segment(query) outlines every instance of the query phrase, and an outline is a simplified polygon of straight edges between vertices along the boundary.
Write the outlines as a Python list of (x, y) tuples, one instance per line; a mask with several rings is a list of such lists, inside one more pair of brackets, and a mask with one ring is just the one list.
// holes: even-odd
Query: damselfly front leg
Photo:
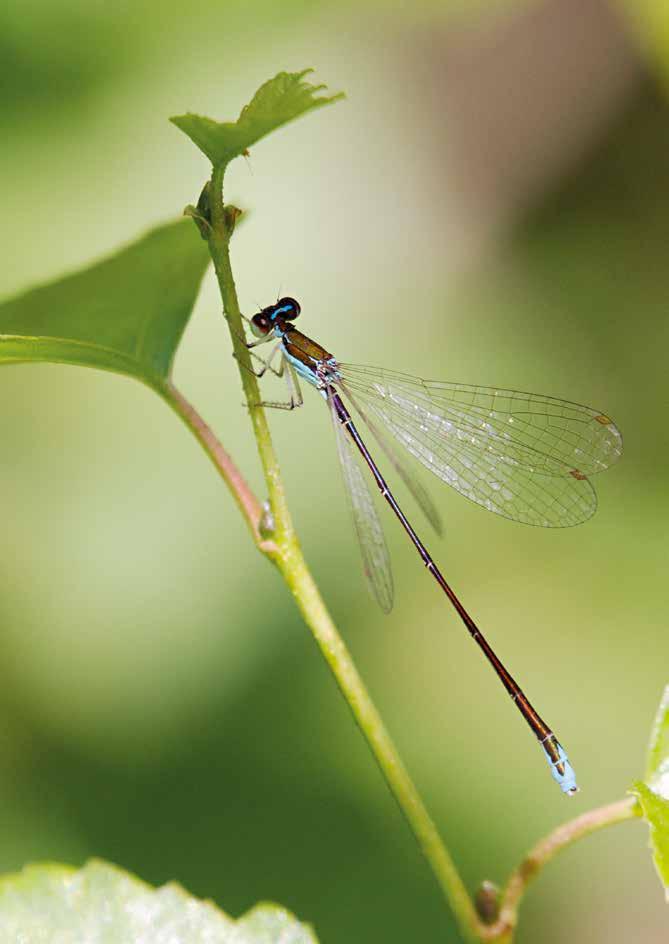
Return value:
[(250, 372), (258, 379), (262, 378), (268, 370), (276, 377), (284, 377), (288, 389), (289, 397), (288, 401), (268, 401), (262, 400), (253, 406), (277, 409), (291, 410), (303, 406), (303, 398), (297, 377), (292, 366), (281, 353), (279, 368), (275, 367), (272, 362), (278, 352), (282, 352), (281, 344), (277, 344), (272, 351), (268, 359), (264, 359), (249, 349), (249, 355), (259, 361), (264, 366), (258, 371), (245, 365), (239, 360), (233, 351), (233, 355), (242, 368)]
[[(275, 367), (271, 364), (281, 347), (280, 344), (275, 345), (268, 359), (266, 359), (255, 353), (253, 349), (259, 345), (267, 343), (268, 338), (264, 337), (258, 340), (249, 342), (244, 334), (240, 334), (235, 328), (230, 325), (231, 332), (244, 344), (250, 356), (263, 366), (257, 371), (242, 363), (234, 351), (232, 356), (237, 360), (243, 368), (253, 374), (256, 378), (260, 379), (268, 370), (276, 376), (281, 377), (284, 369)], [(247, 324), (252, 326), (253, 321), (240, 313), (242, 320)]]
[(244, 369), (253, 374), (256, 378), (260, 379), (268, 370), (277, 377), (283, 376), (283, 367), (275, 368), (272, 363), (276, 355), (281, 349), (281, 344), (275, 345), (268, 359), (265, 359), (250, 349), (256, 346), (257, 342), (250, 344), (243, 340), (250, 356), (259, 362), (263, 367), (257, 371), (241, 362), (233, 350), (233, 356)]
[[(257, 340), (249, 342), (245, 334), (241, 333), (232, 325), (226, 312), (223, 312), (228, 322), (231, 333), (239, 340), (240, 340), (249, 351), (258, 346), (267, 343), (268, 337), (263, 337)], [(240, 312), (240, 316), (243, 322), (252, 327), (254, 322)], [(250, 355), (255, 356), (261, 363), (266, 364), (265, 360), (257, 355)], [(273, 359), (274, 351), (269, 360)], [(256, 376), (262, 376), (261, 373)], [(233, 352), (235, 358), (236, 356)]]
[[(244, 343), (250, 357), (259, 362), (262, 366), (258, 371), (242, 363), (233, 351), (233, 355), (242, 368), (250, 372), (258, 379), (262, 378), (268, 370), (277, 377), (285, 377), (289, 395), (289, 401), (261, 401), (253, 406), (288, 410), (292, 410), (303, 405), (303, 399), (295, 371), (285, 356), (281, 342), (275, 345), (267, 360), (252, 350), (259, 345), (267, 342), (269, 339), (266, 335), (251, 343), (232, 328), (234, 334)], [(278, 352), (281, 355), (278, 369), (272, 364)], [(242, 315), (243, 321), (253, 326), (253, 321)]]
[[(289, 395), (289, 401), (261, 401), (258, 406), (275, 409), (291, 410), (303, 406), (303, 398), (296, 373), (288, 360), (282, 355), (278, 369), (271, 368), (273, 373), (277, 376), (281, 376), (285, 377)], [(268, 361), (268, 367), (272, 358), (277, 350), (283, 350), (279, 344), (274, 350)]]

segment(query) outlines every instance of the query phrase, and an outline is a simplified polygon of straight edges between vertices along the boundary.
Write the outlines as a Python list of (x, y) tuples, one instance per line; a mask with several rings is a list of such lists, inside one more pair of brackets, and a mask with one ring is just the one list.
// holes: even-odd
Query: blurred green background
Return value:
[[(571, 802), (558, 794), (530, 735), (393, 521), (385, 515), (397, 580), (396, 610), (384, 619), (364, 590), (324, 405), (308, 393), (303, 411), (270, 417), (293, 511), (311, 566), (369, 687), (470, 886), (486, 876), (501, 882), (529, 845), (564, 819), (621, 796), (641, 770), (649, 726), (668, 672), (666, 620), (669, 288), (669, 30), (666, 4), (565, 0), (486, 4), (261, 2), (93, 4), (77, 0), (8, 0), (0, 12), (2, 297), (85, 264), (195, 201), (209, 168), (166, 117), (191, 110), (228, 120), (278, 70), (317, 66), (317, 77), (349, 98), (269, 137), (229, 170), (227, 197), (251, 211), (233, 244), (241, 302), (248, 312), (286, 292), (302, 300), (304, 328), (340, 357), (433, 377), (537, 390), (591, 404), (615, 416), (626, 439), (625, 461), (597, 482), (601, 510), (583, 528), (548, 533), (499, 520), (430, 481), (445, 521), (445, 539), (428, 542), (472, 612), (570, 751), (583, 791)], [(0, 871), (13, 870), (30, 860), (106, 857), (156, 884), (173, 878), (237, 915), (259, 899), (277, 899), (314, 924), (322, 942), (457, 940), (439, 894), (283, 584), (253, 547), (226, 491), (188, 432), (149, 390), (114, 375), (49, 365), (0, 370), (3, 534), (0, 609)], [(646, 848), (645, 826), (629, 823), (580, 843), (548, 868), (523, 906), (519, 942), (665, 942), (667, 909)], [(212, 278), (208, 276), (177, 362), (176, 382), (207, 418), (258, 489), (258, 465)]]

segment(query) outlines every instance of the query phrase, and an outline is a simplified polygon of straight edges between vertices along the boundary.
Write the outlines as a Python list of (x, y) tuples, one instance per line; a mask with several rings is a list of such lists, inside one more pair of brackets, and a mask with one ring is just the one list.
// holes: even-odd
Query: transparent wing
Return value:
[(622, 452), (622, 436), (609, 416), (589, 407), (552, 397), (498, 388), (421, 380), (401, 373), (370, 367), (362, 367), (338, 364), (342, 377), (352, 390), (386, 400), (389, 408), (411, 409), (412, 404), (417, 404), (430, 414), (431, 424), (441, 437), (472, 445), (480, 451), (487, 451), (508, 458), (538, 474), (571, 475), (574, 469), (587, 476), (606, 469), (618, 459)]
[(350, 402), (367, 426), (379, 446), (389, 460), (429, 522), (440, 537), (444, 531), (440, 515), (428, 492), (407, 466), (402, 458), (386, 436), (381, 432), (381, 428), (375, 424), (345, 384), (340, 384)]
[(371, 591), (384, 613), (388, 613), (393, 608), (394, 588), (390, 559), (379, 517), (362, 470), (359, 465), (351, 443), (336, 414), (331, 398), (327, 398), (335, 432), (338, 452), (347, 496), (362, 557), (364, 573)]
[(554, 398), (494, 388), (423, 381), (398, 373), (377, 368), (337, 365), (343, 382), (405, 447), (431, 471), (469, 499), (498, 514), (529, 524), (552, 527), (576, 525), (590, 517), (596, 509), (596, 497), (586, 475), (609, 467), (622, 453), (621, 435), (609, 417), (587, 407)]

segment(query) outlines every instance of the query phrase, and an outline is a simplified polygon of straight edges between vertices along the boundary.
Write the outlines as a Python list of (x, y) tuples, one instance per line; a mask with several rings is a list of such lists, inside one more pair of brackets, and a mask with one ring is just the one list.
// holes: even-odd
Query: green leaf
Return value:
[(43, 361), (67, 363), (100, 368), (132, 376), (160, 389), (169, 375), (176, 350), (191, 313), (203, 274), (210, 260), (208, 249), (190, 220), (179, 220), (154, 229), (123, 250), (75, 274), (32, 290), (0, 305), (0, 364)]
[(669, 902), (669, 800), (657, 793), (646, 784), (638, 781), (631, 792), (638, 798), (644, 817), (649, 824), (650, 830), (650, 843), (657, 872), (664, 887), (667, 900)]
[(211, 903), (194, 898), (173, 882), (155, 890), (128, 873), (101, 861), (93, 860), (79, 870), (57, 865), (33, 865), (16, 874), (0, 878), (0, 924), (3, 941), (25, 944), (43, 944), (48, 941), (70, 944), (97, 941), (107, 944), (129, 944), (140, 941), (144, 944), (318, 944), (313, 932), (283, 908), (268, 904), (258, 905), (236, 922)]
[(669, 902), (669, 684), (664, 690), (652, 728), (648, 752), (646, 770), (646, 781), (635, 783), (632, 793), (637, 796), (643, 815), (650, 827), (650, 843), (656, 868), (665, 889), (665, 894)]
[(665, 689), (653, 724), (648, 751), (645, 781), (659, 794), (669, 801), (669, 684)]
[(216, 167), (224, 167), (234, 158), (241, 155), (264, 136), (308, 111), (336, 102), (343, 97), (343, 92), (332, 96), (317, 95), (326, 85), (313, 85), (304, 81), (304, 77), (314, 70), (308, 69), (298, 73), (280, 73), (260, 87), (249, 104), (243, 108), (236, 122), (218, 122), (209, 118), (190, 113), (169, 119), (186, 134)]

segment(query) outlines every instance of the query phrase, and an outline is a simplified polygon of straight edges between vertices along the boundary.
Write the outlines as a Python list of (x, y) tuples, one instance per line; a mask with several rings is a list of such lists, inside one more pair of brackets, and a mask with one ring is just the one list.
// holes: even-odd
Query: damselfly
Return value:
[(342, 363), (291, 324), (300, 315), (300, 304), (286, 296), (253, 316), (249, 325), (258, 340), (247, 345), (249, 349), (274, 338), (278, 344), (256, 375), (261, 376), (268, 368), (289, 381), (290, 402), (269, 402), (264, 405), (289, 409), (302, 405), (298, 377), (315, 387), (326, 401), (332, 418), (344, 480), (368, 583), (381, 608), (388, 613), (393, 603), (393, 578), (383, 531), (355, 451), (363, 458), (381, 492), (404, 528), (428, 570), (445, 593), (539, 741), (554, 778), (564, 793), (573, 794), (578, 791), (574, 771), (562, 746), (494, 652), (438, 568), (399, 505), (363, 441), (344, 401), (357, 413), (436, 529), (440, 531), (439, 518), (426, 492), (407, 469), (386, 433), (440, 479), (474, 502), (495, 513), (519, 522), (546, 527), (572, 526), (587, 520), (596, 510), (596, 496), (587, 476), (608, 468), (622, 453), (621, 435), (609, 416), (581, 405), (551, 397), (503, 389), (420, 380), (398, 372)]

